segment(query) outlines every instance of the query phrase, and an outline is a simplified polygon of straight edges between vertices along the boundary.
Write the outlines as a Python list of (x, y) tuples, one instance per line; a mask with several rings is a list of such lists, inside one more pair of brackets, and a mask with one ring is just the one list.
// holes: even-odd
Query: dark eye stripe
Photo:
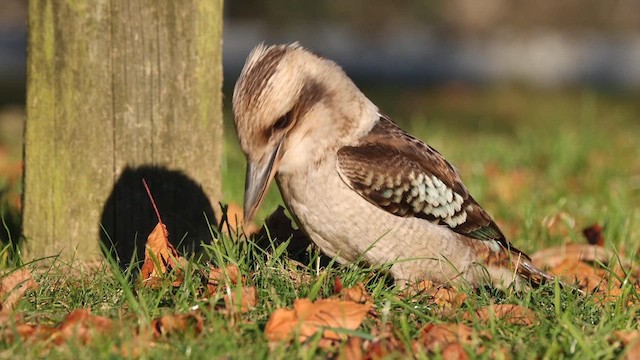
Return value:
[(292, 116), (291, 111), (289, 111), (275, 122), (273, 126), (273, 130), (276, 131), (281, 130), (289, 126), (290, 122), (291, 124)]

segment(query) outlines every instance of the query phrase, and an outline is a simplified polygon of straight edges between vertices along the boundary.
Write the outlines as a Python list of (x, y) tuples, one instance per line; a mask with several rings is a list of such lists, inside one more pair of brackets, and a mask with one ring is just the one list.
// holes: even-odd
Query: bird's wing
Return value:
[(492, 219), (469, 194), (456, 171), (437, 151), (418, 139), (406, 133), (384, 115), (370, 132), (355, 146), (345, 146), (338, 151), (337, 169), (344, 182), (370, 202), (392, 214), (403, 217), (418, 217), (445, 226), (458, 233), (478, 240), (495, 241), (515, 253), (522, 253), (510, 244)]

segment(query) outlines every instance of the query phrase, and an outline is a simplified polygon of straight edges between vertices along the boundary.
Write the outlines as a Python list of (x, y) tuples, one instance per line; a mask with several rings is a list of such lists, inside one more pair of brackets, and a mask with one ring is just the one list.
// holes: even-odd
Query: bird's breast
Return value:
[[(460, 236), (442, 226), (434, 225), (423, 219), (398, 217), (379, 208), (367, 201), (343, 182), (335, 169), (335, 161), (330, 159), (318, 167), (310, 168), (306, 172), (279, 174), (277, 180), (283, 199), (299, 226), (324, 253), (343, 262), (362, 261), (372, 264), (398, 262), (404, 264), (395, 268), (407, 278), (421, 277), (427, 267), (422, 259), (446, 258), (457, 266), (465, 266), (474, 260), (471, 249), (460, 240)], [(406, 259), (419, 259), (408, 263)]]

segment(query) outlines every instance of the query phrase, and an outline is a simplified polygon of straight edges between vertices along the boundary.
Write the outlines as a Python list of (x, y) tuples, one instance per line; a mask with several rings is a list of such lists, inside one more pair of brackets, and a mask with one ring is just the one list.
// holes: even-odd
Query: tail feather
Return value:
[(542, 270), (537, 267), (529, 260), (525, 260), (518, 264), (517, 269), (517, 273), (531, 282), (531, 284), (537, 287), (545, 284), (557, 282), (562, 288), (574, 290), (580, 294), (584, 295), (586, 293), (584, 291), (574, 286), (566, 284), (555, 276), (552, 275)]
[(533, 265), (531, 261), (527, 259), (523, 259), (522, 261), (517, 264), (517, 273), (531, 282), (534, 286), (539, 286), (543, 285), (547, 283), (553, 283), (556, 279), (556, 277), (544, 271)]

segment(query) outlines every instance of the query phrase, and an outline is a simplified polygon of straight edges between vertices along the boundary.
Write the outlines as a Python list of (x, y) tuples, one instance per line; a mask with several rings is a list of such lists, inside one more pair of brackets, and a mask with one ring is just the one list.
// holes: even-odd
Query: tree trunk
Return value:
[(108, 249), (139, 248), (157, 220), (141, 183), (143, 177), (147, 179), (174, 244), (184, 237), (195, 243), (208, 238), (205, 216), (212, 218), (211, 203), (220, 199), (220, 177), (222, 142), (221, 86), (222, 0), (101, 0), (91, 1), (53, 0), (29, 0), (27, 73), (27, 120), (25, 134), (25, 160), (23, 234), (28, 259), (60, 254), (65, 258), (90, 258), (100, 254), (100, 238)]

